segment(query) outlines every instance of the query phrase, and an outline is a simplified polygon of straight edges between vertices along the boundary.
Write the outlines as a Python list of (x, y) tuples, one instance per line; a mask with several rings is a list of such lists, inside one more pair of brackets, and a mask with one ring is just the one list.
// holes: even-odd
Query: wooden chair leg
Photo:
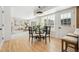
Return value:
[(41, 42), (41, 35), (39, 39), (40, 39)]
[(29, 37), (29, 43), (30, 41), (30, 35)]
[(50, 35), (49, 37), (49, 43), (50, 41)]
[(78, 52), (78, 44), (76, 44), (75, 47), (75, 52)]
[(47, 38), (45, 36), (45, 44), (47, 44)]
[(64, 52), (63, 48), (64, 44), (63, 46), (64, 41), (62, 39), (62, 43), (61, 41), (62, 45), (61, 49), (63, 53)]
[(33, 43), (33, 36), (32, 38), (32, 42), (30, 43)]
[(67, 42), (65, 42), (65, 52), (67, 52), (67, 48), (68, 46)]

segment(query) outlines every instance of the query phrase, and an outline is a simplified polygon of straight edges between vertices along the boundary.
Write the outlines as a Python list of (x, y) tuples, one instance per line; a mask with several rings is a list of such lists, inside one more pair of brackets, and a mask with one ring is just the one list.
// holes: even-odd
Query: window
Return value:
[(61, 14), (61, 25), (71, 25), (71, 13), (70, 12), (68, 13)]

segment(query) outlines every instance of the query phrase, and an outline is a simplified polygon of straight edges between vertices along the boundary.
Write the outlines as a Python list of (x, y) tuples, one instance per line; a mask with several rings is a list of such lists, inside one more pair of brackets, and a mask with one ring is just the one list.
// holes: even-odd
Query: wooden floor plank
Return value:
[(7, 52), (61, 52), (61, 40), (60, 39), (52, 38), (51, 37), (51, 41), (50, 44), (48, 39), (47, 43), (46, 45), (44, 40), (40, 41), (39, 41), (35, 39), (34, 40), (33, 44), (30, 43), (28, 37), (28, 35), (22, 34), (20, 35), (15, 35), (10, 38), (4, 42), (4, 43), (0, 51)]

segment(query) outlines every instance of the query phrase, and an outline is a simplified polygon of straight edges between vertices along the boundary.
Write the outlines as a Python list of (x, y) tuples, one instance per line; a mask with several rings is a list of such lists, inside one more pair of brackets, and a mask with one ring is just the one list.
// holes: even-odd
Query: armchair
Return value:
[[(68, 33), (68, 35), (66, 35), (66, 36), (62, 38), (62, 52), (67, 51), (68, 47), (73, 48), (74, 48), (76, 52), (78, 51), (78, 47), (79, 37), (79, 29), (76, 29), (74, 33)], [(70, 46), (70, 44), (74, 46), (75, 47)]]

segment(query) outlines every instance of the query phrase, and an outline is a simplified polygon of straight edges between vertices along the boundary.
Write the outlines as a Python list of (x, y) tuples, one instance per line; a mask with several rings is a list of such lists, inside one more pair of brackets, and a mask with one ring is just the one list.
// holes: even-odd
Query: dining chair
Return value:
[(42, 35), (41, 33), (41, 38), (45, 39), (45, 43), (47, 43), (47, 39), (49, 36), (49, 43), (50, 41), (50, 35), (51, 27), (49, 26), (44, 26), (44, 30), (43, 28), (44, 33)]
[(49, 43), (50, 41), (50, 35), (51, 27), (50, 26), (46, 26), (46, 35), (44, 36), (49, 37)]
[(32, 27), (29, 27), (29, 42), (32, 37), (32, 44), (33, 42), (33, 38), (37, 38), (37, 36), (38, 35), (34, 34), (34, 31)]
[(30, 39), (33, 35), (32, 27), (29, 27), (29, 42), (30, 40)]
[(78, 48), (79, 36), (79, 30), (77, 28), (74, 33), (68, 33), (68, 35), (66, 35), (66, 36), (62, 38), (62, 45), (61, 49), (63, 53), (64, 51), (67, 52), (68, 50), (68, 48), (72, 48), (75, 49), (75, 52), (78, 52)]

